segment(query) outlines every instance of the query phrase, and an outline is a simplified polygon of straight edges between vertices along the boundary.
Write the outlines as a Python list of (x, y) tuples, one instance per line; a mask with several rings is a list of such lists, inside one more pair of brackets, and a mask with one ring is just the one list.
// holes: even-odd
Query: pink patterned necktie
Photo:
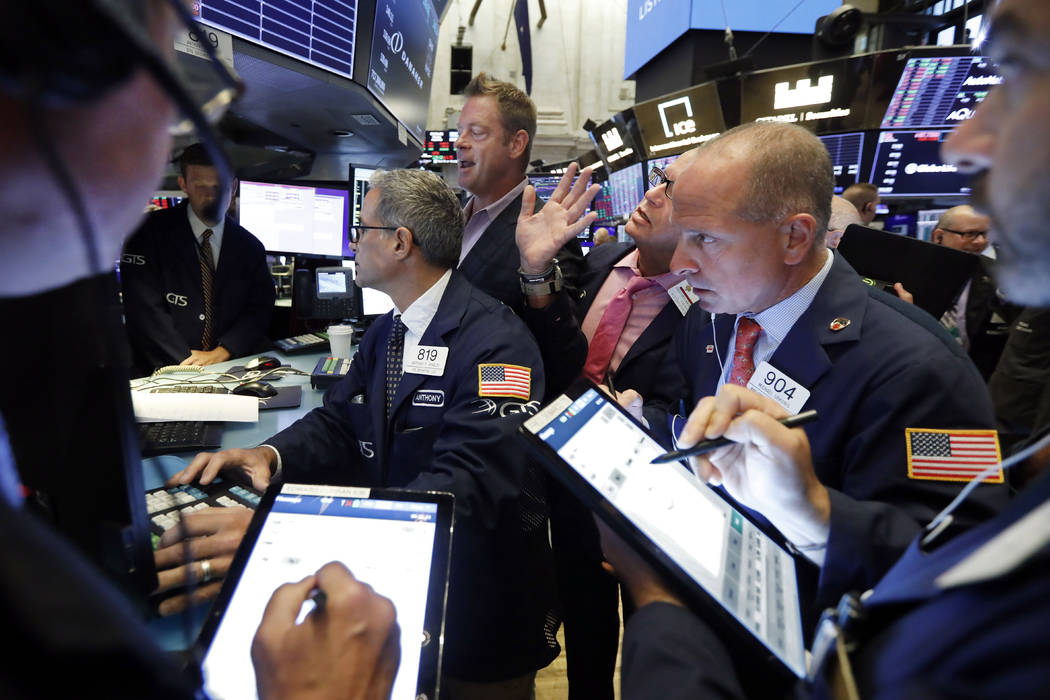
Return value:
[(755, 370), (753, 354), (755, 345), (762, 331), (761, 325), (749, 317), (741, 317), (737, 327), (734, 351), (730, 376), (728, 383), (746, 387)]
[(582, 375), (596, 383), (602, 383), (617, 345), (633, 306), (633, 297), (639, 292), (656, 284), (653, 280), (635, 275), (625, 288), (621, 289), (610, 301), (599, 322), (589, 344), (588, 355)]

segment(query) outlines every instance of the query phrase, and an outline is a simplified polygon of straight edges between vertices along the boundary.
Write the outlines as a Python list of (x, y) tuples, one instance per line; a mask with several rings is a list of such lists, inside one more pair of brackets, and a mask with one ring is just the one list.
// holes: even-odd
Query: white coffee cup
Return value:
[(331, 325), (327, 331), (329, 338), (332, 356), (342, 358), (350, 359), (353, 336), (353, 327), (349, 325)]

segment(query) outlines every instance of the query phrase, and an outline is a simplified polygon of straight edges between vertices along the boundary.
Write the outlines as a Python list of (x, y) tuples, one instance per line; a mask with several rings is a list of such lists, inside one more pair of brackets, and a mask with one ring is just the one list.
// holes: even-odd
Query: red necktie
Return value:
[(602, 316), (589, 344), (588, 355), (582, 375), (598, 384), (602, 382), (633, 306), (633, 298), (635, 294), (658, 283), (652, 280), (637, 275), (612, 298)]
[(762, 331), (761, 326), (750, 317), (741, 317), (737, 327), (734, 351), (730, 376), (728, 383), (746, 387), (755, 370), (753, 354), (755, 345)]

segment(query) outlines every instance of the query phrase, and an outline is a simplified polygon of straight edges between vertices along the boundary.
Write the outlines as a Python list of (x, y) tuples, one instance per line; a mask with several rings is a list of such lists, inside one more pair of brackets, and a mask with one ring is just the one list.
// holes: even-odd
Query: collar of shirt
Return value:
[(502, 197), (485, 208), (475, 211), (474, 206), (476, 198), (472, 196), (464, 206), (464, 214), (466, 219), (461, 250), (460, 263), (462, 262), (487, 228), (517, 196), (521, 194), (528, 183), (528, 178), (523, 178), (521, 182)]
[(190, 226), (198, 246), (200, 245), (204, 231), (210, 228), (212, 231), (210, 242), (213, 254), (213, 262), (216, 267), (218, 266), (219, 256), (224, 229), (225, 218), (221, 219), (218, 224), (214, 226), (210, 226), (204, 223), (196, 214), (191, 206), (187, 204), (188, 218)]
[(400, 313), (402, 323), (407, 327), (404, 342), (404, 350), (405, 356), (409, 356), (409, 348), (418, 346), (419, 342), (435, 315), (451, 276), (451, 270), (447, 270), (436, 283), (419, 297), (402, 312), (395, 307), (395, 314)]
[[(614, 269), (621, 268), (626, 268), (630, 270), (634, 276), (644, 277), (638, 266), (639, 252), (636, 248), (614, 265)], [(683, 280), (683, 276), (671, 271), (653, 276), (647, 278), (654, 281), (666, 292)]]
[[(804, 312), (808, 309), (830, 271), (833, 260), (833, 253), (828, 249), (822, 268), (802, 287), (790, 296), (757, 314), (742, 314), (752, 318), (761, 326), (762, 330), (753, 352), (754, 367), (770, 358)], [(727, 352), (729, 358), (723, 370), (718, 386), (725, 384), (732, 370), (731, 360), (735, 343), (736, 329), (739, 323), (740, 315), (735, 321), (733, 334), (729, 340)]]

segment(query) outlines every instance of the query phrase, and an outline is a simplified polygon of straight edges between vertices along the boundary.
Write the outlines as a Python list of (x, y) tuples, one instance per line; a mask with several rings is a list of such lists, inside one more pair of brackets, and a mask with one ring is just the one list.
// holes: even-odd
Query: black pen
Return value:
[[(734, 442), (724, 436), (711, 440), (703, 441), (689, 448), (667, 452), (653, 459), (651, 463), (660, 464), (675, 461), (689, 457), (708, 453), (729, 444)], [(817, 410), (809, 410), (783, 419), (779, 422), (786, 427), (793, 428), (809, 423), (817, 418)]]
[(307, 598), (307, 600), (313, 601), (314, 605), (313, 612), (317, 614), (324, 613), (327, 597), (326, 593), (320, 587), (315, 587), (310, 592)]

